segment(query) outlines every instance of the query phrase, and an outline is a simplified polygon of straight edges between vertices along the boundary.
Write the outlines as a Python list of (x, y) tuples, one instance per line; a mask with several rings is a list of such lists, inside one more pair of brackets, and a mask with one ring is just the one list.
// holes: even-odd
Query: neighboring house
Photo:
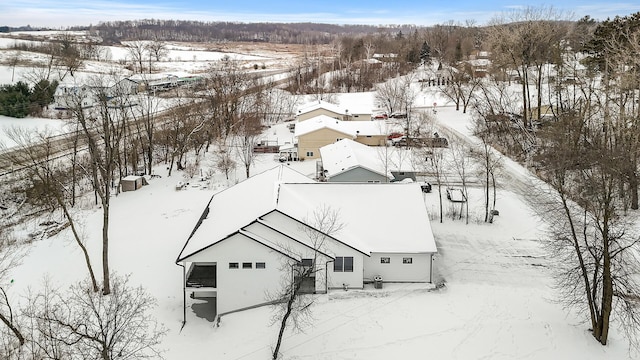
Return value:
[(349, 139), (344, 139), (332, 144), (320, 148), (323, 172), (321, 179), (330, 182), (361, 182), (382, 183), (394, 181), (399, 181), (409, 178), (416, 181), (416, 171), (411, 161), (412, 157), (410, 150), (393, 147), (373, 147), (361, 144)]
[(298, 140), (298, 154), (300, 159), (312, 159), (319, 158), (320, 154), (319, 151), (320, 147), (333, 143), (346, 138), (351, 139), (360, 143), (373, 146), (380, 146), (385, 145), (387, 128), (386, 122), (382, 121), (342, 121), (331, 118), (325, 115), (320, 115), (302, 122), (297, 123), (295, 129), (295, 135)]
[[(250, 178), (213, 196), (175, 262), (183, 267), (183, 287), (185, 294), (190, 293), (193, 298), (214, 298), (218, 316), (227, 313), (270, 303), (265, 294), (277, 292), (291, 280), (293, 266), (314, 266), (317, 271), (303, 282), (306, 293), (325, 293), (333, 289), (353, 288), (360, 289), (377, 278), (385, 282), (417, 282), (430, 283), (432, 279), (432, 259), (436, 247), (419, 184), (342, 184), (318, 183), (284, 165), (282, 165)], [(342, 228), (334, 234), (325, 234), (313, 227), (313, 216), (322, 207), (336, 211)], [(325, 239), (321, 244), (317, 243), (318, 235)]]
[(477, 78), (480, 77), (484, 77), (488, 75), (490, 69), (491, 63), (490, 59), (482, 58), (478, 58), (472, 59), (466, 61), (469, 65), (473, 73), (473, 77)]
[(325, 101), (319, 100), (314, 102), (306, 104), (299, 108), (296, 113), (296, 121), (300, 122), (322, 115), (336, 119), (341, 120), (345, 120), (345, 110), (336, 105)]
[(111, 92), (113, 96), (130, 95), (134, 95), (139, 93), (142, 89), (140, 85), (137, 81), (132, 80), (128, 78), (124, 78), (116, 83), (112, 88)]
[(138, 93), (140, 86), (136, 81), (126, 78), (119, 80), (94, 78), (84, 79), (84, 83), (78, 79), (74, 79), (68, 82), (64, 82), (59, 85), (54, 93), (54, 107), (58, 110), (66, 110), (76, 107), (80, 102), (81, 108), (90, 108), (98, 104), (98, 97), (103, 94), (106, 98), (108, 106), (132, 106), (136, 104), (128, 97)]
[(79, 103), (82, 108), (89, 108), (94, 106), (95, 100), (92, 94), (92, 88), (87, 85), (63, 84), (59, 84), (53, 95), (54, 99), (53, 103), (56, 110), (64, 110), (76, 108)]
[(340, 120), (349, 121), (369, 121), (371, 117), (371, 106), (366, 101), (364, 106), (357, 102), (349, 102), (350, 106), (346, 107), (342, 107), (325, 101), (319, 100), (304, 105), (297, 110), (296, 115), (296, 121), (301, 122), (318, 116), (323, 115)]

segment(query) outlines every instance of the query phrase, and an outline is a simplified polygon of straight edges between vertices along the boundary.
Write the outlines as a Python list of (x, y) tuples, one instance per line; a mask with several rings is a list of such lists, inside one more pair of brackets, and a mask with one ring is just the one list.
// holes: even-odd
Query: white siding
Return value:
[[(267, 301), (265, 294), (269, 291), (278, 291), (283, 276), (289, 275), (281, 272), (282, 264), (286, 262), (286, 257), (242, 235), (233, 235), (233, 236), (189, 258), (190, 261), (203, 262), (215, 262), (217, 266), (217, 310), (219, 314), (263, 303)], [(265, 269), (256, 269), (256, 262), (263, 262), (267, 265)], [(229, 262), (235, 262), (239, 264), (239, 269), (229, 269)], [(242, 269), (242, 262), (252, 263), (252, 269)]]
[[(432, 258), (430, 253), (372, 253), (370, 258), (365, 258), (365, 272), (364, 276), (366, 280), (372, 281), (376, 275), (381, 275), (384, 282), (431, 282), (431, 260)], [(386, 264), (381, 263), (381, 257), (386, 257), (390, 258), (390, 262)], [(407, 264), (403, 263), (403, 258), (411, 258), (412, 264)]]
[(362, 289), (364, 284), (363, 279), (363, 255), (360, 253), (348, 248), (343, 248), (335, 255), (342, 257), (353, 257), (354, 259), (352, 272), (334, 272), (334, 262), (330, 263), (328, 268), (329, 284), (329, 289), (339, 288), (343, 288), (345, 284), (349, 288), (355, 288)]
[[(322, 251), (332, 256), (347, 257), (353, 257), (354, 261), (353, 272), (334, 272), (334, 266), (333, 262), (327, 264), (328, 285), (329, 289), (334, 288), (342, 288), (343, 284), (347, 284), (349, 288), (363, 288), (363, 282), (364, 262), (363, 260), (364, 254), (340, 242), (327, 238), (322, 245)], [(278, 212), (273, 212), (262, 217), (266, 222), (272, 224), (285, 233), (290, 236), (301, 239), (308, 236), (308, 232), (303, 231), (300, 223)]]

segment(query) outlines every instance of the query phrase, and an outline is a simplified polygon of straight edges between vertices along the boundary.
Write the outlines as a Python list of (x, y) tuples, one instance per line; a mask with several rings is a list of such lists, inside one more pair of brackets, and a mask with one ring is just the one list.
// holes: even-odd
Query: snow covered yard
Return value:
[[(593, 340), (582, 318), (566, 311), (558, 304), (550, 270), (552, 264), (540, 241), (545, 229), (521, 196), (506, 189), (499, 189), (497, 207), (500, 211), (493, 224), (483, 224), (482, 188), (470, 189), (470, 223), (452, 219), (451, 212), (461, 206), (445, 200), (445, 218), (442, 224), (437, 221), (437, 186), (432, 193), (423, 194), (432, 218), (432, 225), (439, 252), (434, 263), (435, 283), (446, 283), (443, 288), (433, 290), (423, 284), (385, 284), (383, 289), (368, 287), (361, 291), (333, 291), (326, 295), (318, 295), (313, 310), (313, 318), (302, 333), (287, 331), (282, 348), (285, 359), (373, 359), (434, 357), (448, 359), (629, 359), (624, 338), (614, 329), (609, 346), (603, 347)], [(188, 357), (213, 357), (217, 359), (268, 359), (279, 327), (270, 324), (271, 310), (265, 307), (223, 316), (219, 327), (207, 320), (196, 316), (192, 306), (200, 304), (201, 300), (187, 299), (187, 325), (182, 329), (182, 269), (175, 265), (176, 257), (212, 194), (231, 186), (245, 176), (239, 167), (228, 181), (218, 172), (209, 183), (185, 178), (180, 171), (168, 178), (164, 166), (160, 165), (154, 170), (161, 178), (149, 179), (149, 185), (134, 192), (122, 193), (112, 200), (110, 242), (111, 267), (120, 274), (130, 274), (132, 283), (142, 285), (159, 301), (153, 315), (169, 330), (163, 341), (166, 359), (182, 359)], [(34, 241), (23, 264), (13, 272), (14, 283), (10, 288), (12, 298), (20, 299), (28, 288), (37, 289), (46, 275), (56, 285), (64, 287), (82, 278), (86, 273), (81, 254), (67, 232), (63, 231), (57, 237)], [(99, 267), (101, 216), (100, 209), (84, 210), (84, 229), (95, 266)], [(253, 170), (254, 174), (278, 165), (271, 154), (259, 155)], [(313, 177), (315, 161), (291, 162), (287, 165)], [(284, 139), (290, 136), (284, 126), (271, 128), (268, 134)], [(454, 111), (441, 111), (449, 116), (439, 120), (453, 123), (463, 115)], [(178, 181), (190, 182), (183, 191), (174, 190)], [(252, 204), (237, 204), (230, 212), (241, 211)], [(203, 168), (211, 167), (211, 158), (207, 156), (201, 162)], [(39, 225), (21, 228), (25, 233), (36, 231)]]
[[(283, 353), (287, 359), (387, 359), (391, 357), (415, 358), (432, 357), (450, 359), (547, 359), (551, 358), (574, 359), (628, 359), (623, 339), (615, 333), (609, 347), (602, 347), (592, 340), (586, 325), (576, 317), (567, 313), (556, 303), (548, 268), (550, 264), (536, 238), (540, 234), (536, 220), (516, 194), (501, 192), (500, 204), (501, 214), (492, 225), (447, 219), (441, 224), (436, 221), (432, 223), (440, 251), (434, 266), (440, 277), (446, 279), (446, 287), (432, 291), (422, 284), (385, 284), (383, 289), (368, 287), (362, 291), (334, 291), (327, 295), (319, 295), (313, 310), (313, 317), (303, 333), (289, 332), (284, 340)], [(224, 316), (218, 329), (189, 312), (187, 324), (181, 334), (171, 333), (166, 341), (171, 346), (167, 358), (180, 358), (181, 354), (201, 355), (214, 354), (223, 359), (268, 359), (278, 326), (268, 326), (271, 314), (269, 307), (252, 310)], [(436, 193), (426, 194), (428, 204), (434, 205)], [(472, 198), (478, 199), (481, 190), (474, 188)]]
[[(437, 187), (434, 192), (423, 195), (432, 216), (432, 226), (438, 247), (434, 268), (437, 283), (445, 283), (444, 287), (434, 290), (419, 284), (385, 284), (383, 289), (367, 288), (361, 291), (336, 291), (318, 296), (312, 311), (314, 319), (308, 323), (303, 333), (287, 332), (282, 349), (284, 359), (381, 359), (398, 358), (483, 359), (628, 359), (627, 342), (613, 327), (609, 346), (601, 347), (592, 337), (582, 317), (564, 310), (558, 302), (550, 270), (553, 265), (541, 242), (545, 229), (520, 195), (505, 188), (499, 190), (497, 208), (501, 211), (492, 224), (482, 223), (482, 188), (471, 188), (469, 225), (446, 216), (442, 224), (437, 221)], [(183, 178), (181, 171), (168, 178), (163, 164), (154, 169), (162, 178), (149, 179), (149, 185), (134, 192), (120, 193), (111, 203), (110, 253), (112, 269), (121, 274), (131, 274), (131, 283), (144, 286), (159, 301), (153, 315), (169, 330), (163, 341), (166, 359), (181, 359), (193, 357), (224, 359), (269, 359), (279, 326), (270, 324), (271, 310), (266, 307), (223, 316), (219, 327), (194, 313), (192, 306), (200, 304), (200, 300), (187, 299), (187, 325), (182, 329), (182, 269), (175, 265), (175, 260), (211, 195), (243, 179), (245, 174), (239, 166), (228, 181), (218, 172), (209, 183)], [(81, 253), (68, 232), (64, 231), (54, 237), (33, 241), (21, 266), (13, 271), (9, 297), (21, 301), (28, 288), (37, 290), (45, 277), (63, 288), (87, 275)], [(431, 109), (437, 103), (438, 121), (451, 127), (464, 136), (468, 136), (469, 117), (448, 106), (435, 88), (426, 88), (416, 98), (416, 107)], [(83, 226), (95, 268), (100, 269), (101, 210), (83, 210)], [(258, 157), (252, 173), (257, 173), (278, 165), (270, 153)], [(315, 173), (315, 161), (289, 162), (292, 167), (309, 176)], [(281, 144), (294, 139), (284, 126), (268, 130)], [(19, 228), (20, 233), (34, 233), (40, 228), (36, 223)], [(519, 176), (527, 172), (511, 162), (508, 171)], [(211, 168), (212, 159), (209, 153), (202, 161), (202, 167)], [(238, 203), (230, 212), (240, 212), (251, 204)], [(449, 213), (460, 204), (451, 204), (445, 199), (445, 212)], [(190, 182), (183, 190), (175, 191), (177, 181)], [(1, 75), (8, 74), (8, 67), (2, 67)], [(11, 121), (0, 118), (3, 126)], [(54, 120), (45, 120), (52, 124), (62, 124)]]

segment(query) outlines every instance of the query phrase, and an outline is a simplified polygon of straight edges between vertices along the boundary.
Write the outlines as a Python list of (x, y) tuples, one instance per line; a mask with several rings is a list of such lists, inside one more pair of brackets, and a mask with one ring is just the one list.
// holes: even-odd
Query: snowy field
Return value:
[(18, 129), (18, 131), (45, 131), (51, 135), (55, 135), (65, 133), (65, 122), (61, 120), (42, 118), (33, 118), (33, 117), (18, 119), (0, 115), (0, 150), (4, 147), (9, 148), (17, 145), (11, 139), (8, 133), (14, 129)]

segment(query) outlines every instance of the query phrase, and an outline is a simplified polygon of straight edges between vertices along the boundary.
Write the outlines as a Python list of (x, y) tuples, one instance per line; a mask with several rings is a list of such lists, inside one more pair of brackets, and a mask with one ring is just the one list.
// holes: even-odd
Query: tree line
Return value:
[(360, 35), (370, 33), (408, 31), (416, 26), (406, 25), (394, 27), (382, 27), (366, 25), (339, 25), (316, 23), (253, 23), (231, 22), (208, 22), (185, 20), (140, 19), (139, 20), (102, 22), (88, 28), (91, 32), (103, 38), (106, 43), (117, 43), (128, 40), (195, 41), (199, 42), (214, 41), (248, 41), (295, 44), (326, 44), (343, 35)]

